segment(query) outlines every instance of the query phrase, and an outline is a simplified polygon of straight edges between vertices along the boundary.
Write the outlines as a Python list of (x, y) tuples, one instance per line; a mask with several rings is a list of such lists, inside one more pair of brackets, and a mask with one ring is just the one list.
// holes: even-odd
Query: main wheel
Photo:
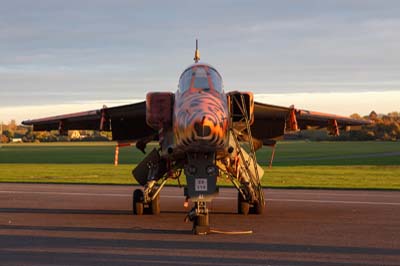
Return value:
[(250, 204), (244, 199), (241, 192), (238, 192), (238, 213), (241, 214), (248, 215), (249, 213), (250, 208)]
[(253, 205), (252, 209), (251, 207), (251, 213), (254, 214), (263, 214), (265, 208), (265, 204), (259, 203), (260, 202), (255, 202)]
[(256, 200), (253, 204), (253, 206), (250, 211), (251, 211), (252, 214), (257, 214), (259, 215), (264, 213), (265, 207), (265, 200), (263, 191), (261, 187), (262, 186), (259, 186), (257, 191), (258, 193), (257, 202)]
[(136, 189), (133, 193), (133, 198), (132, 202), (133, 208), (133, 214), (140, 215), (142, 215), (144, 211), (144, 195), (142, 190), (140, 189)]
[(151, 201), (150, 206), (150, 213), (156, 215), (160, 214), (160, 196), (159, 194)]

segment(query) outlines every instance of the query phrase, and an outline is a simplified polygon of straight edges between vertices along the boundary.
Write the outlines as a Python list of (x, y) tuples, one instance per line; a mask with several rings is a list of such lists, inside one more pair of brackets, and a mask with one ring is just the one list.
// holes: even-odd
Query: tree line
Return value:
[(16, 120), (12, 120), (7, 124), (2, 123), (1, 143), (18, 142), (48, 142), (71, 141), (109, 141), (112, 139), (111, 132), (103, 132), (90, 130), (86, 130), (76, 131), (78, 130), (69, 131), (67, 136), (60, 135), (58, 131), (46, 131), (34, 132), (30, 126), (17, 125)]
[(366, 119), (370, 120), (374, 123), (367, 126), (363, 126), (357, 130), (347, 131), (341, 130), (339, 136), (329, 136), (326, 130), (308, 130), (302, 131), (293, 136), (288, 138), (301, 139), (306, 139), (318, 141), (323, 141), (327, 140), (334, 141), (362, 141), (371, 140), (394, 141), (400, 140), (400, 112), (391, 112), (387, 114), (378, 114), (373, 110), (369, 115), (365, 116), (361, 116), (356, 113), (349, 116), (356, 119)]
[[(393, 112), (386, 114), (378, 114), (373, 110), (368, 116), (362, 116), (356, 113), (351, 115), (352, 118), (359, 119), (368, 119), (374, 122), (373, 124), (361, 127), (361, 129), (353, 131), (341, 131), (339, 136), (329, 136), (325, 130), (307, 130), (301, 131), (295, 134), (286, 135), (285, 139), (306, 139), (318, 141), (328, 140), (333, 141), (359, 141), (372, 140), (395, 141), (400, 140), (400, 112)], [(112, 138), (111, 132), (102, 132), (89, 130), (77, 131), (69, 131), (68, 136), (63, 136), (59, 135), (58, 131), (33, 132), (31, 127), (17, 125), (16, 120), (11, 120), (8, 124), (1, 123), (1, 143), (6, 143), (16, 141), (14, 140), (25, 142), (46, 142), (69, 141), (110, 141)]]

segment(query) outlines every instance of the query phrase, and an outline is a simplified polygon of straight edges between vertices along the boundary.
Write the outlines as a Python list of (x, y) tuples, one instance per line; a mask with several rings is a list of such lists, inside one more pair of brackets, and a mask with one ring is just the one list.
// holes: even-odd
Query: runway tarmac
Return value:
[(0, 265), (113, 265), (305, 265), (309, 266), (344, 265), (400, 265), (400, 192), (376, 191), (296, 190), (266, 189), (267, 208), (264, 215), (236, 215), (236, 189), (221, 189), (219, 197), (210, 205), (211, 211), (210, 221), (212, 228), (229, 231), (253, 230), (253, 235), (241, 235), (212, 234), (205, 236), (191, 235), (192, 224), (183, 222), (187, 210), (183, 206), (183, 189), (168, 187), (163, 190), (161, 196), (162, 213), (157, 216), (131, 216), (131, 196), (134, 186), (52, 185), (30, 184), (0, 184)]

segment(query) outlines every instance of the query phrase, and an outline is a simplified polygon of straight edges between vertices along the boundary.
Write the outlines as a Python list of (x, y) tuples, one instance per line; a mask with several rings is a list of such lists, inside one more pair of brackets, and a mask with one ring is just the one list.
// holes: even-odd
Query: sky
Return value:
[(0, 121), (7, 122), (11, 119), (22, 120), (79, 111), (135, 102), (144, 99), (148, 91), (176, 91), (180, 73), (193, 62), (195, 38), (199, 39), (201, 61), (209, 63), (216, 67), (223, 76), (225, 91), (238, 90), (254, 92), (256, 101), (308, 109), (345, 115), (356, 113), (365, 115), (374, 110), (381, 114), (400, 110), (400, 15), (400, 1), (359, 0), (311, 1), (238, 1), (234, 0), (170, 1), (108, 1), (98, 0), (60, 1), (56, 0), (14, 1), (0, 0)]

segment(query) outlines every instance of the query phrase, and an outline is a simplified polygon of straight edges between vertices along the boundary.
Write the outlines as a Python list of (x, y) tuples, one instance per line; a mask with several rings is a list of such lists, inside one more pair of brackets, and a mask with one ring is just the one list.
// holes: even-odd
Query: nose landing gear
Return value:
[(192, 232), (197, 235), (204, 235), (210, 233), (209, 217), (209, 213), (205, 201), (198, 201), (192, 209), (188, 214), (185, 219), (186, 222), (191, 221), (193, 222), (193, 225)]

